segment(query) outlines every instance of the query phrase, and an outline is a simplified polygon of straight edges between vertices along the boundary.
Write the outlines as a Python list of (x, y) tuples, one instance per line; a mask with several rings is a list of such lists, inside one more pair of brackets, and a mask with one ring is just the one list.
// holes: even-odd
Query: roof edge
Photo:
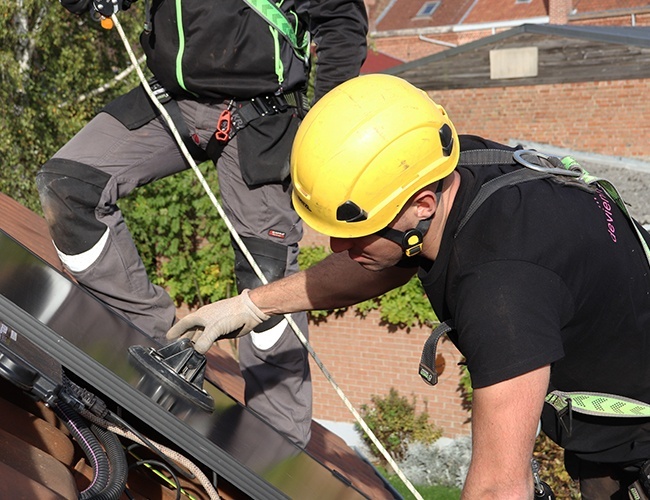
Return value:
[[(577, 38), (619, 44), (633, 45), (641, 47), (650, 47), (650, 28), (640, 27), (581, 26), (542, 24), (523, 24), (511, 29), (452, 48), (385, 70), (385, 74), (397, 74), (425, 64), (449, 58), (461, 53), (479, 48), (523, 33), (548, 34), (570, 38)], [(620, 33), (625, 30), (625, 34)], [(645, 36), (641, 36), (642, 31)]]

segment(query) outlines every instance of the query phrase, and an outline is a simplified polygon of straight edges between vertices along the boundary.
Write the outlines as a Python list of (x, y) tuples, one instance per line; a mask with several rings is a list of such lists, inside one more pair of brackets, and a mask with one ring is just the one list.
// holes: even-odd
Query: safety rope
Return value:
[[(145, 90), (154, 104), (166, 121), (183, 155), (196, 175), (200, 183), (226, 225), (233, 239), (239, 246), (242, 252), (258, 277), (263, 284), (268, 284), (268, 281), (227, 216), (184, 143), (170, 116), (165, 109), (154, 96), (142, 71), (138, 64), (137, 59), (115, 14), (111, 18), (117, 30), (132, 63)], [(290, 314), (285, 314), (284, 317), (315, 362), (360, 426), (408, 489), (419, 500), (423, 500), (420, 494), (406, 477), (393, 459), (372, 431), (335, 381), (330, 373), (316, 354), (298, 325), (294, 321)]]

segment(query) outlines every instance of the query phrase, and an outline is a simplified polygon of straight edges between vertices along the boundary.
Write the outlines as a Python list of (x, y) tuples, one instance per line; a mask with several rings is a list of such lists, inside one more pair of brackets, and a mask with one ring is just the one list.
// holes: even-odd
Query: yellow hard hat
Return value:
[(455, 129), (444, 109), (429, 98), (426, 93), (400, 78), (381, 74), (372, 74), (354, 78), (338, 86), (321, 98), (306, 115), (296, 135), (291, 154), (291, 175), (294, 186), (292, 196), (295, 210), (308, 225), (325, 235), (342, 238), (353, 238), (372, 234), (386, 227), (397, 215), (408, 199), (420, 189), (450, 174), (459, 160), (459, 143)]

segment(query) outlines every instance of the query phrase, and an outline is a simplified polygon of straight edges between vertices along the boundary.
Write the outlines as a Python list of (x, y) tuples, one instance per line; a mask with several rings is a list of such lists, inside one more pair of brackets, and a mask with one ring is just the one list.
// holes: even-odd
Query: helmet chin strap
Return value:
[[(394, 242), (402, 247), (405, 257), (412, 257), (421, 253), (423, 246), (423, 239), (429, 229), (434, 213), (428, 218), (419, 221), (416, 227), (405, 231), (401, 231), (388, 227), (382, 229), (376, 232), (376, 235)], [(443, 179), (440, 179), (436, 187), (435, 194), (437, 202), (439, 202), (443, 185)]]
[(411, 257), (419, 254), (422, 250), (424, 236), (427, 232), (431, 223), (432, 217), (422, 220), (420, 220), (416, 227), (403, 232), (389, 227), (387, 227), (375, 233), (376, 235), (394, 242), (401, 246), (406, 257)]

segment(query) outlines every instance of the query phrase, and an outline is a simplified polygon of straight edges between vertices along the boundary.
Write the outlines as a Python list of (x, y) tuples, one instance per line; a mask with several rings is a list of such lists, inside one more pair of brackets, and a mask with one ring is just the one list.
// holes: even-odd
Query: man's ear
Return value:
[(439, 201), (434, 190), (427, 188), (425, 188), (418, 193), (413, 201), (416, 208), (416, 214), (419, 220), (423, 220), (432, 217), (438, 207)]

